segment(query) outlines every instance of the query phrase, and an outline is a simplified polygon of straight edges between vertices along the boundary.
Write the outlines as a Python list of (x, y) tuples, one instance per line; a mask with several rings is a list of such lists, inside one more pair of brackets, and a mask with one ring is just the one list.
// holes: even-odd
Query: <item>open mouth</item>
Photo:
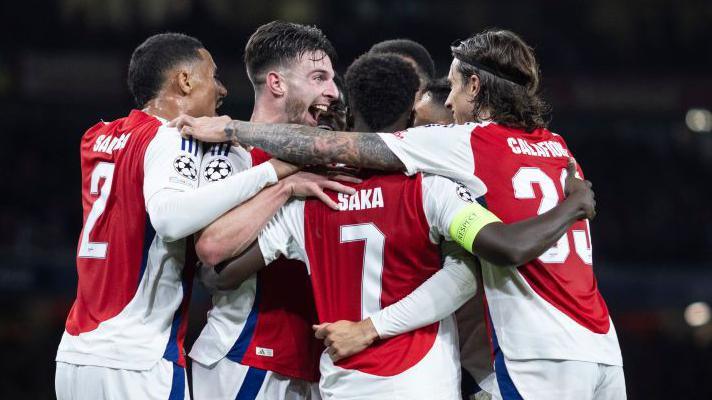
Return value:
[(328, 110), (328, 105), (322, 104), (315, 104), (311, 106), (310, 106), (308, 110), (309, 113), (315, 122), (319, 121), (319, 118), (322, 113), (326, 113)]

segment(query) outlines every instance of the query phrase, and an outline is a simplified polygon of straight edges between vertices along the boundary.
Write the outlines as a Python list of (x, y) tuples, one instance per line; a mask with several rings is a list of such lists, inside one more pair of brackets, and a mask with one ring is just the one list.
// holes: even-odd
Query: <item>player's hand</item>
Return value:
[(218, 143), (226, 141), (231, 139), (226, 134), (225, 129), (227, 125), (231, 120), (230, 116), (210, 117), (201, 117), (197, 118), (182, 114), (177, 118), (169, 122), (168, 126), (177, 128), (182, 135), (186, 136), (190, 136), (204, 142), (214, 143)]
[(592, 188), (592, 184), (590, 181), (580, 179), (576, 170), (576, 165), (573, 158), (570, 158), (567, 166), (567, 177), (565, 181), (565, 186), (564, 191), (566, 198), (576, 202), (578, 205), (580, 212), (579, 219), (589, 218), (587, 219), (592, 220), (596, 217), (596, 208), (595, 194)]
[(316, 197), (334, 210), (338, 210), (338, 204), (325, 193), (326, 189), (351, 195), (355, 194), (356, 190), (321, 175), (305, 172), (299, 172), (282, 180), (282, 182), (290, 192), (292, 196), (301, 197)]
[(268, 161), (272, 165), (275, 170), (278, 179), (282, 179), (299, 171), (300, 167), (295, 165), (278, 159), (273, 158)]
[(358, 322), (342, 320), (332, 323), (324, 323), (312, 326), (315, 332), (315, 338), (323, 340), (330, 358), (335, 362), (361, 352), (373, 343), (378, 338), (378, 334), (370, 319), (370, 317)]

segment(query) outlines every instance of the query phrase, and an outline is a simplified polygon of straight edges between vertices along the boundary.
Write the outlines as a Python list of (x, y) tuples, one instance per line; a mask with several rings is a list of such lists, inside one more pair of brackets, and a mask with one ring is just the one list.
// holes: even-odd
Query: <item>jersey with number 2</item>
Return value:
[(100, 122), (85, 132), (81, 142), (82, 195), (84, 222), (79, 242), (76, 263), (78, 278), (77, 296), (68, 317), (56, 360), (79, 365), (91, 365), (134, 370), (148, 370), (160, 359), (165, 358), (184, 366), (185, 362), (182, 345), (187, 325), (186, 315), (196, 260), (191, 238), (167, 242), (155, 233), (145, 207), (151, 197), (162, 190), (181, 191), (197, 188), (197, 174), (202, 150), (199, 141), (182, 138), (175, 128), (167, 128), (158, 118), (134, 109), (128, 117), (106, 123)]

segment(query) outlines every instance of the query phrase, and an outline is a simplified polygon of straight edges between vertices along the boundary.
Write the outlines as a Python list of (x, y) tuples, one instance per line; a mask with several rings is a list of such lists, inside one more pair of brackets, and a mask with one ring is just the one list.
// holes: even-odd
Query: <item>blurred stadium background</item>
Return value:
[[(553, 106), (552, 130), (563, 134), (596, 188), (599, 214), (592, 228), (598, 281), (616, 322), (623, 352), (630, 399), (712, 399), (712, 326), (708, 304), (712, 302), (712, 208), (707, 202), (712, 192), (712, 23), (712, 2), (705, 0), (482, 1), (368, 0), (334, 2), (322, 0), (46, 0), (2, 1), (0, 47), (0, 114), (3, 194), (0, 199), (0, 392), (2, 399), (54, 399), (54, 355), (75, 290), (74, 255), (81, 221), (78, 143), (84, 130), (101, 118), (109, 120), (123, 116), (133, 106), (124, 79), (132, 49), (150, 34), (169, 30), (188, 33), (201, 39), (215, 58), (230, 94), (221, 111), (237, 118), (248, 119), (253, 98), (242, 64), (242, 51), (249, 35), (261, 24), (276, 18), (318, 25), (333, 42), (340, 56), (336, 69), (342, 73), (352, 60), (377, 41), (404, 36), (423, 43), (432, 53), (440, 75), (446, 74), (450, 60), (449, 43), (491, 26), (514, 30), (535, 48), (542, 68), (545, 97)], [(202, 325), (210, 300), (197, 287), (192, 308), (190, 344)]]

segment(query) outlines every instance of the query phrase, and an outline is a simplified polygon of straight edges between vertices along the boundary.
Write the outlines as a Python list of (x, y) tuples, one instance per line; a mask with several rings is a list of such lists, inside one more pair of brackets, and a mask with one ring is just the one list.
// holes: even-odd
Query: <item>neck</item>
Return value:
[(186, 114), (190, 115), (190, 113), (183, 101), (175, 96), (169, 95), (160, 95), (149, 101), (143, 110), (144, 112), (168, 120), (176, 119), (180, 114)]
[(255, 93), (255, 105), (252, 114), (250, 118), (250, 122), (265, 123), (286, 123), (288, 120), (283, 104), (276, 98), (266, 95), (262, 95)]

